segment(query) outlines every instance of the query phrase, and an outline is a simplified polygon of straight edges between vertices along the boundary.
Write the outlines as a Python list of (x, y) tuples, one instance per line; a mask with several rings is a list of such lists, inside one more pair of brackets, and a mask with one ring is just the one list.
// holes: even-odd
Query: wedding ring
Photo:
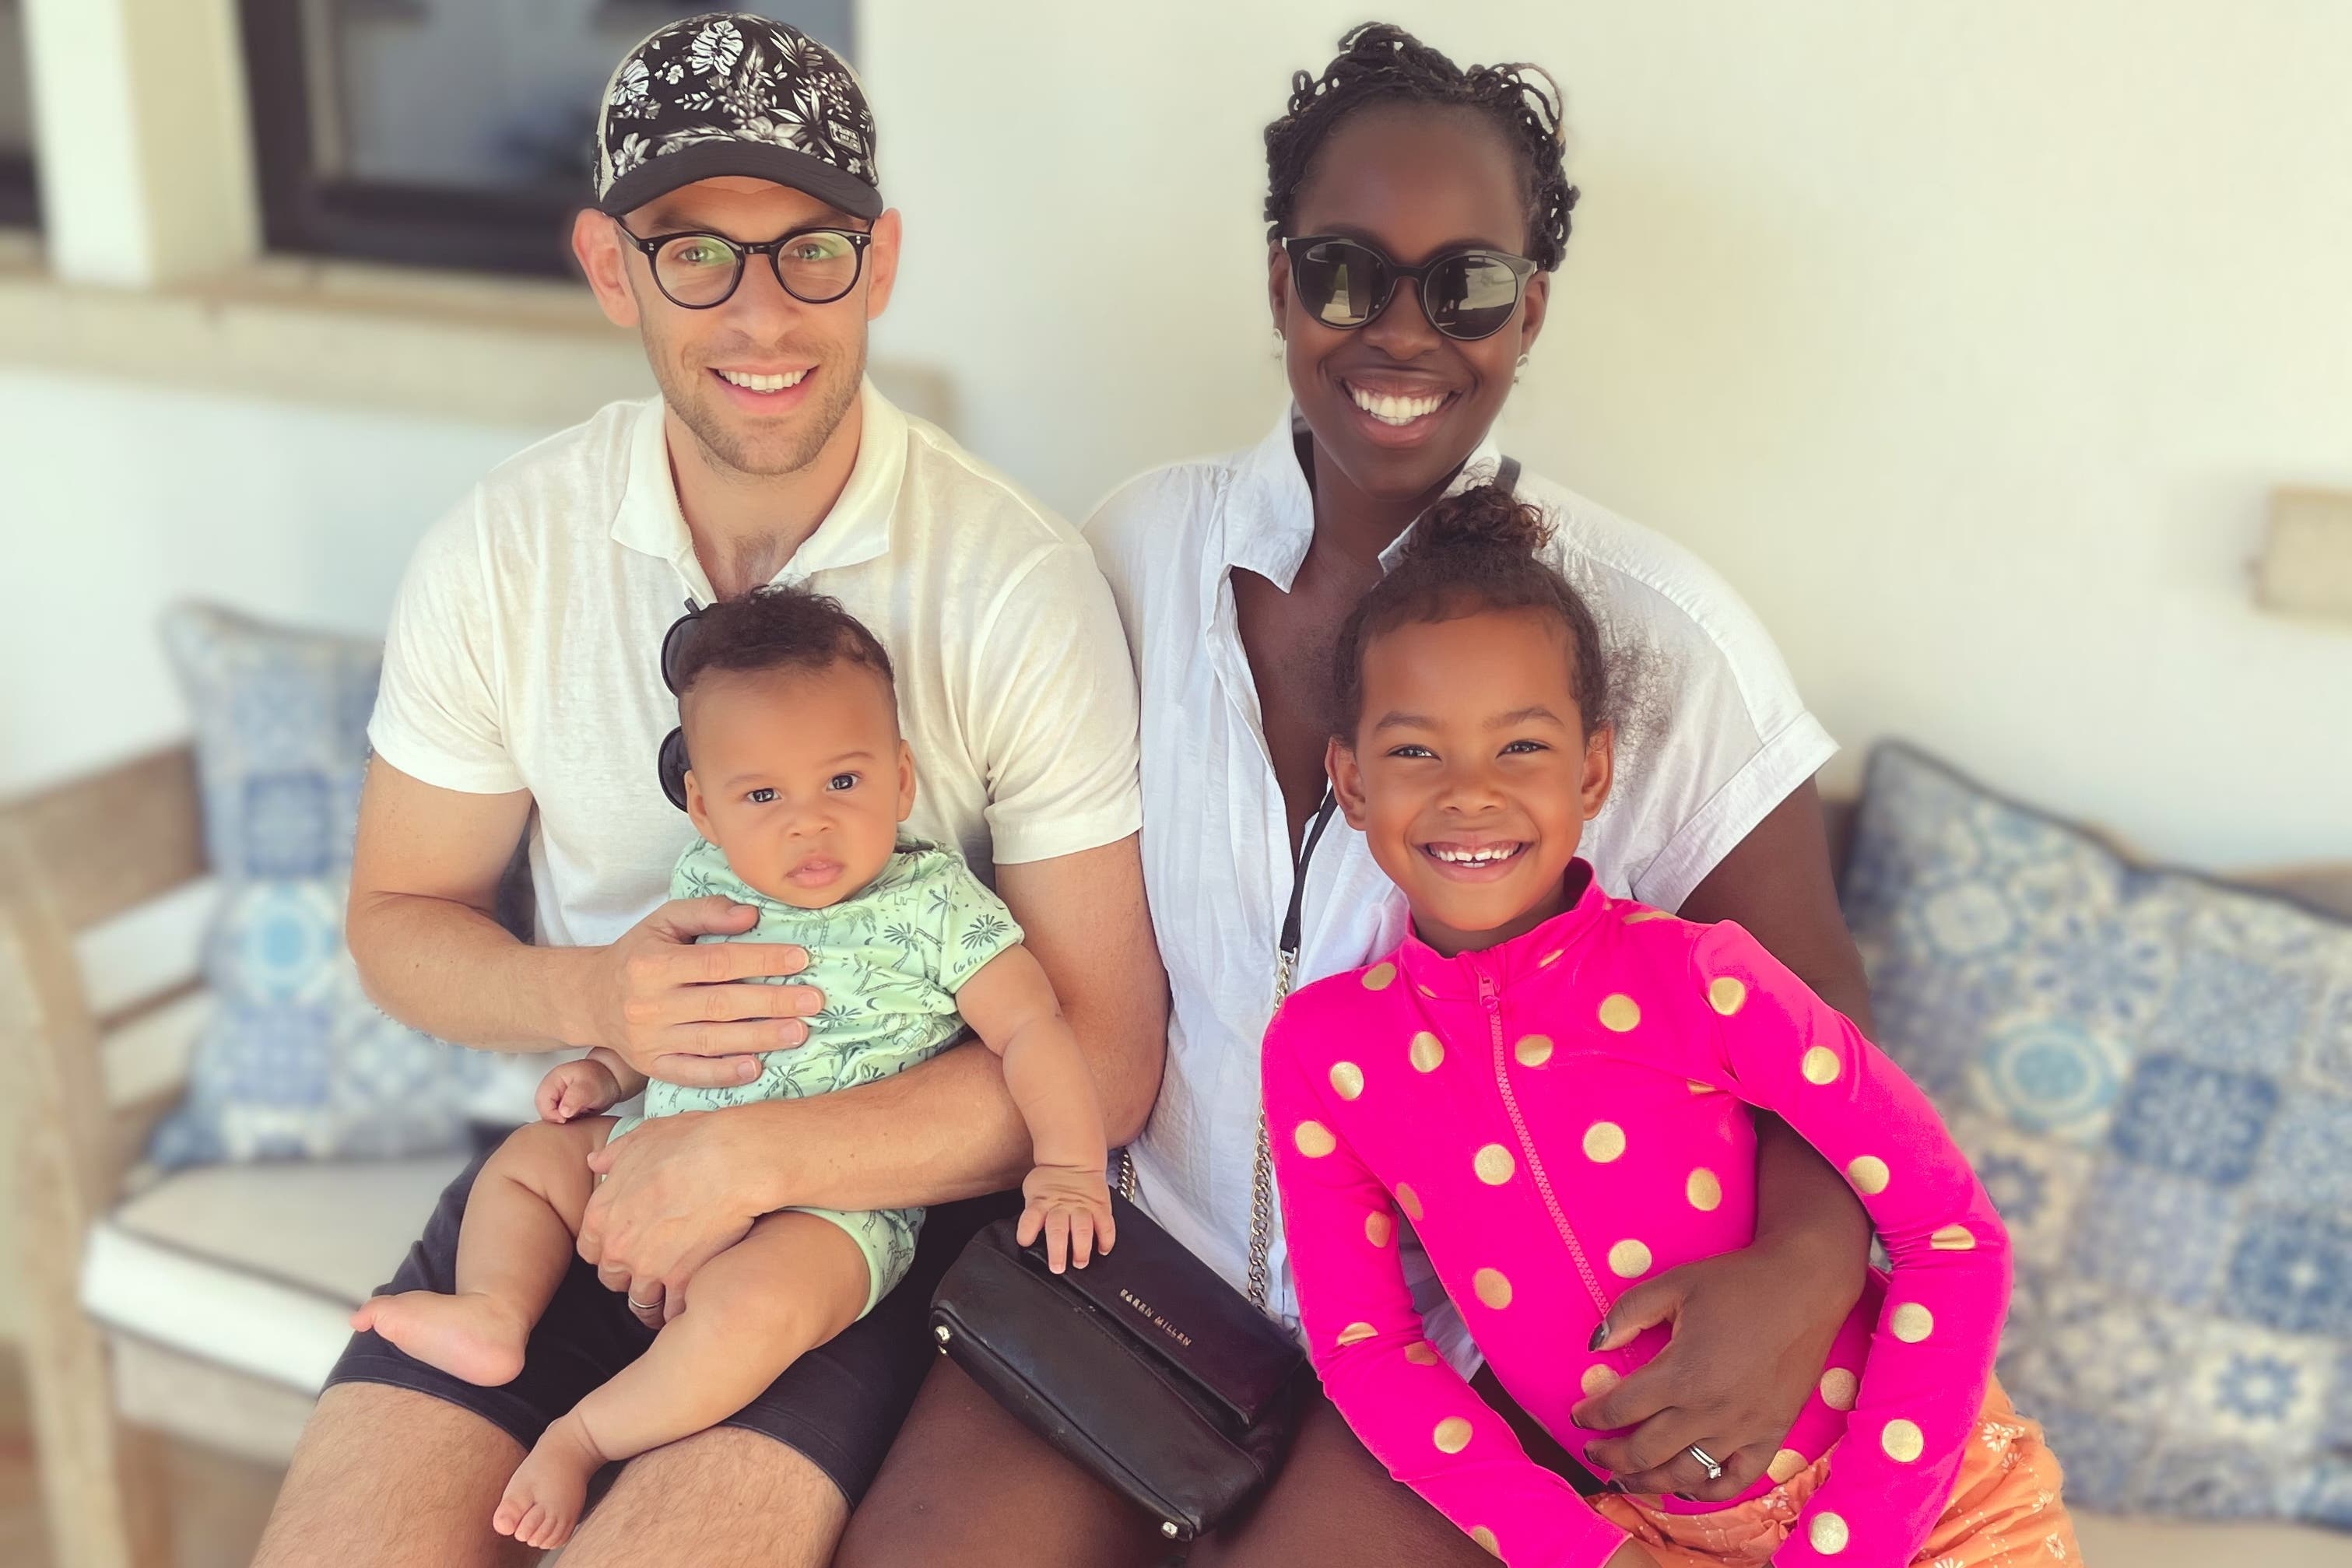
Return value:
[(659, 1310), (662, 1304), (660, 1300), (650, 1303), (640, 1301), (632, 1295), (627, 1297), (628, 1305), (639, 1312), (648, 1312)]
[(1707, 1480), (1711, 1482), (1719, 1479), (1724, 1472), (1724, 1467), (1697, 1444), (1688, 1446), (1686, 1451), (1703, 1468)]

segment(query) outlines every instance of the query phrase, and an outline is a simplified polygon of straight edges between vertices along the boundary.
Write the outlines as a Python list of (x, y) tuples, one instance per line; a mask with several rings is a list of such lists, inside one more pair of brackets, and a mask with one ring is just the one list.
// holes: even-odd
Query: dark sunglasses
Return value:
[(832, 227), (804, 227), (766, 243), (745, 242), (706, 232), (676, 233), (641, 238), (614, 217), (617, 229), (647, 257), (658, 289), (673, 303), (688, 309), (709, 309), (724, 303), (737, 291), (751, 256), (766, 255), (780, 286), (794, 298), (811, 305), (829, 304), (845, 297), (857, 284), (871, 233)]
[[(660, 650), (660, 671), (666, 686), (674, 698), (682, 695), (680, 674), (686, 655), (699, 628), (703, 609), (690, 597), (685, 601), (685, 613), (667, 631)], [(671, 729), (660, 745), (656, 760), (664, 794), (678, 810), (688, 810), (685, 777), (690, 766), (681, 727)]]
[(1404, 267), (1368, 244), (1337, 235), (1289, 237), (1282, 242), (1290, 261), (1294, 290), (1301, 305), (1325, 327), (1352, 330), (1369, 324), (1385, 311), (1400, 279), (1414, 281), (1425, 317), (1436, 330), (1457, 340), (1473, 341), (1489, 337), (1507, 324), (1519, 304), (1527, 279), (1538, 270), (1533, 259), (1501, 251), (1471, 247), (1444, 252), (1418, 267)]

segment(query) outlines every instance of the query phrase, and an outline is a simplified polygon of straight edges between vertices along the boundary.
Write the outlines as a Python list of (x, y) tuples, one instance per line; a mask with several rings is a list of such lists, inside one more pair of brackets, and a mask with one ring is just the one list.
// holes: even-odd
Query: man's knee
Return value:
[(521, 1444), (482, 1416), (412, 1389), (352, 1382), (326, 1389), (301, 1437), (255, 1561), (257, 1568), (286, 1568), (329, 1560), (353, 1564), (496, 1564), (528, 1563), (532, 1555), (490, 1530), (490, 1516), (500, 1490), (524, 1453)]
[(830, 1559), (848, 1517), (848, 1505), (835, 1483), (808, 1457), (778, 1439), (740, 1428), (717, 1427), (630, 1460), (562, 1554), (565, 1568), (604, 1568), (650, 1563), (758, 1562), (765, 1568), (822, 1568)]

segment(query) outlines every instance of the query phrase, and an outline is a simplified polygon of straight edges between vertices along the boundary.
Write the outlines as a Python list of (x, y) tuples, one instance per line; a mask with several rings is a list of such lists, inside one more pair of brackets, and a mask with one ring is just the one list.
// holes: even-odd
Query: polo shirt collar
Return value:
[[(877, 558), (889, 549), (892, 522), (908, 465), (907, 417), (867, 381), (860, 386), (862, 425), (858, 453), (845, 487), (816, 530), (802, 544), (773, 580), (795, 583), (824, 570), (854, 565)], [(642, 405), (631, 434), (624, 493), (611, 528), (611, 538), (624, 547), (672, 563), (698, 601), (707, 604), (715, 597), (698, 557), (678, 501), (667, 443), (665, 402), (657, 396)]]
[[(1235, 473), (1224, 521), (1223, 566), (1253, 571), (1287, 593), (1310, 546), (1313, 531), (1313, 496), (1297, 456), (1297, 444), (1307, 426), (1295, 403), (1291, 404), (1265, 438), (1244, 455)], [(1503, 457), (1491, 429), (1445, 490), (1447, 497), (1492, 478)], [(1408, 528), (1381, 555), (1382, 569), (1391, 569), (1412, 530)]]

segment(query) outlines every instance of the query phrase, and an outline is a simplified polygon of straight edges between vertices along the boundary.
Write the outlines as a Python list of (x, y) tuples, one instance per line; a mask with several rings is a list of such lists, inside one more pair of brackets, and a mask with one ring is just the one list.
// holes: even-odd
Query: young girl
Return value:
[[(1930, 1105), (1902, 1072), (1737, 925), (1698, 925), (1604, 893), (1576, 849), (1612, 782), (1607, 680), (1593, 616), (1538, 554), (1546, 532), (1538, 513), (1488, 486), (1440, 504), (1410, 538), (1400, 564), (1347, 620), (1338, 642), (1329, 774), (1338, 805), (1411, 904), (1412, 929), (1381, 961), (1305, 988), (1277, 1014), (1264, 1051), (1268, 1124), (1309, 1347), (1330, 1397), (1389, 1470), (1507, 1563), (1570, 1568), (1675, 1563), (2027, 1563), (2074, 1559), (2054, 1462), (1990, 1382), (2011, 1276), (2001, 1221)], [(1599, 1436), (1577, 1413), (1661, 1349), (1669, 1332), (1612, 1333), (1607, 1314), (1619, 1293), (1662, 1270), (1748, 1244), (1756, 1224), (1751, 1104), (1778, 1113), (1840, 1170), (1871, 1213), (1895, 1268), (1865, 1291), (1768, 1473), (1727, 1505), (1606, 1495), (1596, 1509), (1526, 1456), (1509, 1428), (1428, 1344), (1399, 1266), (1400, 1224), (1413, 1227), (1485, 1354), (1513, 1397), (1574, 1453)]]
[[(517, 1130), (485, 1164), (465, 1208), (452, 1293), (415, 1291), (373, 1298), (352, 1315), (415, 1358), (478, 1385), (504, 1385), (521, 1372), (527, 1340), (565, 1272), (593, 1185), (587, 1157), (649, 1117), (815, 1094), (883, 1079), (927, 1059), (971, 1030), (997, 1052), (1034, 1145), (1020, 1239), (1045, 1235), (1055, 1271), (1113, 1244), (1103, 1121), (1090, 1072), (1044, 973), (1005, 907), (953, 852), (901, 836), (917, 789), (913, 758), (899, 732), (893, 672), (880, 642), (835, 601), (799, 588), (766, 588), (691, 615), (669, 634), (663, 674), (679, 698), (685, 805), (699, 835), (673, 873), (673, 898), (721, 894), (761, 912), (756, 925), (730, 940), (799, 944), (811, 960), (798, 979), (820, 987), (827, 1005), (808, 1044), (766, 1054), (745, 1083), (710, 1090), (650, 1083), (604, 1048), (550, 1070), (538, 1092), (542, 1122)], [(646, 1353), (547, 1428), (508, 1483), (492, 1524), (527, 1546), (553, 1550), (571, 1536), (594, 1469), (713, 1426), (739, 1411), (798, 1358), (862, 1317), (907, 1274), (923, 1211), (794, 1208), (767, 1215), (694, 1277), (691, 1294)], [(641, 1117), (594, 1115), (644, 1092)]]

